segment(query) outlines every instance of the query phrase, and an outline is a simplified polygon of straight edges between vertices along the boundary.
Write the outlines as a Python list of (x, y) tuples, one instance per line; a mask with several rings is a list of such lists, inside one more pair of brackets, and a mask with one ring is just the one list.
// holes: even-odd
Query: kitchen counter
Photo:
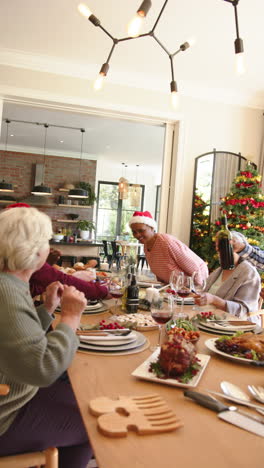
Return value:
[(63, 241), (57, 242), (51, 239), (50, 244), (53, 248), (61, 249), (62, 255), (70, 255), (78, 257), (89, 256), (99, 256), (99, 251), (103, 244), (99, 242), (95, 241), (88, 242), (86, 241), (81, 241), (72, 243)]

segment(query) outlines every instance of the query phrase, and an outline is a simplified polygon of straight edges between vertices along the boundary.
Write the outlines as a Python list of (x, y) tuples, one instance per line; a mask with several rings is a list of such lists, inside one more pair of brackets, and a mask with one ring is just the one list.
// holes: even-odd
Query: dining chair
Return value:
[(141, 245), (138, 249), (137, 260), (137, 270), (139, 267), (141, 263), (141, 269), (145, 268), (144, 267), (145, 262), (146, 262), (146, 266), (148, 267), (148, 263), (146, 257), (144, 253), (141, 253)]
[[(0, 468), (28, 468), (33, 467), (39, 468), (44, 465), (47, 468), (58, 468), (58, 451), (56, 447), (52, 447), (42, 451), (11, 455), (12, 456), (8, 456), (0, 457)], [(6, 395), (9, 393), (10, 389), (8, 385), (0, 384), (0, 395)]]
[(121, 266), (121, 261), (123, 257), (121, 252), (119, 252), (119, 246), (116, 241), (111, 241), (112, 251), (112, 258), (111, 265), (115, 260), (116, 264), (117, 270), (119, 270)]
[(111, 255), (108, 249), (108, 241), (106, 240), (102, 240), (103, 247), (104, 251), (104, 255), (103, 262), (106, 258), (106, 260), (109, 265), (109, 269), (111, 268), (112, 260), (112, 253)]

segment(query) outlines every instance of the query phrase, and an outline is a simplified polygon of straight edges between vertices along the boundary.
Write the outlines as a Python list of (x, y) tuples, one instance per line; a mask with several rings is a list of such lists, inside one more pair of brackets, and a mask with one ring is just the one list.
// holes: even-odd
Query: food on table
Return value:
[(197, 330), (186, 330), (185, 328), (177, 327), (173, 327), (175, 328), (171, 328), (167, 333), (168, 338), (170, 341), (170, 337), (176, 335), (180, 334), (188, 342), (195, 343), (199, 340), (200, 336), (200, 332)]
[(250, 333), (237, 332), (234, 336), (223, 336), (219, 338), (215, 341), (215, 345), (217, 349), (225, 353), (238, 357), (260, 361), (264, 360), (264, 335), (257, 335)]
[(126, 328), (116, 322), (109, 322), (105, 320), (101, 320), (98, 324), (90, 326), (81, 326), (80, 330), (83, 332), (93, 330), (110, 330), (121, 329)]
[(196, 322), (196, 321), (200, 322), (204, 322), (208, 320), (221, 320), (226, 319), (227, 314), (218, 315), (213, 313), (212, 311), (206, 311), (196, 314), (197, 315), (193, 316), (192, 321)]
[(80, 270), (84, 270), (84, 263), (82, 262), (79, 262), (75, 263), (73, 267), (76, 271)]
[(133, 314), (129, 314), (119, 315), (112, 316), (112, 320), (113, 320), (126, 327), (130, 328), (139, 329), (143, 329), (147, 330), (149, 329), (153, 329), (153, 327), (158, 328), (158, 327), (157, 323), (153, 320), (150, 314), (144, 314), (137, 313)]
[(178, 318), (176, 319), (172, 319), (167, 323), (166, 328), (168, 331), (176, 327), (183, 328), (184, 330), (191, 331), (197, 331), (198, 329), (195, 323), (194, 324), (190, 318), (190, 320), (182, 318)]
[(195, 346), (184, 338), (181, 333), (173, 333), (168, 336), (168, 341), (161, 345), (160, 353), (157, 361), (150, 364), (149, 371), (155, 373), (160, 378), (175, 378), (181, 382), (188, 383), (198, 372), (201, 368), (200, 362), (196, 355)]

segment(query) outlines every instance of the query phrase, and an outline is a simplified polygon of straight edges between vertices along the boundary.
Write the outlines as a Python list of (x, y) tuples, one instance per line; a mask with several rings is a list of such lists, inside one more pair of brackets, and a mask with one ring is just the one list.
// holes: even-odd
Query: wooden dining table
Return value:
[[(166, 466), (185, 468), (201, 467), (206, 468), (238, 468), (245, 466), (260, 468), (264, 467), (264, 439), (247, 431), (219, 419), (217, 413), (201, 406), (184, 396), (183, 388), (141, 380), (130, 374), (151, 355), (150, 348), (136, 354), (124, 355), (108, 355), (92, 354), (78, 351), (69, 369), (69, 376), (80, 410), (99, 468), (159, 468)], [(160, 395), (183, 423), (182, 427), (172, 432), (149, 435), (140, 435), (130, 430), (127, 436), (122, 438), (107, 437), (98, 431), (97, 418), (89, 412), (89, 402), (97, 397), (106, 396), (114, 399), (120, 396), (145, 396), (152, 394)], [(264, 369), (220, 357), (207, 349), (205, 340), (217, 336), (202, 332), (197, 347), (199, 353), (210, 355), (210, 360), (198, 385), (194, 390), (203, 392), (207, 390), (220, 391), (220, 382), (224, 380), (240, 386), (243, 390), (247, 391), (247, 384), (264, 385)], [(94, 324), (103, 319), (108, 319), (111, 315), (110, 311), (99, 315), (83, 315), (81, 324)], [(144, 333), (151, 345), (157, 343), (158, 333), (156, 329)], [(193, 315), (192, 306), (183, 306), (186, 311)], [(245, 409), (255, 414), (254, 410)]]

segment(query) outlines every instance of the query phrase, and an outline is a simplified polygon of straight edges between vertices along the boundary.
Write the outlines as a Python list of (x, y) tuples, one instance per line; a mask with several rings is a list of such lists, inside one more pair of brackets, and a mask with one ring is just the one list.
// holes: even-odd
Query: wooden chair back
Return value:
[[(29, 468), (33, 466), (39, 468), (43, 465), (47, 468), (58, 468), (58, 452), (57, 448), (53, 447), (47, 449), (43, 451), (27, 453), (13, 455), (11, 456), (0, 457), (0, 468)], [(8, 385), (0, 384), (0, 395), (6, 395), (9, 393), (10, 389)]]

